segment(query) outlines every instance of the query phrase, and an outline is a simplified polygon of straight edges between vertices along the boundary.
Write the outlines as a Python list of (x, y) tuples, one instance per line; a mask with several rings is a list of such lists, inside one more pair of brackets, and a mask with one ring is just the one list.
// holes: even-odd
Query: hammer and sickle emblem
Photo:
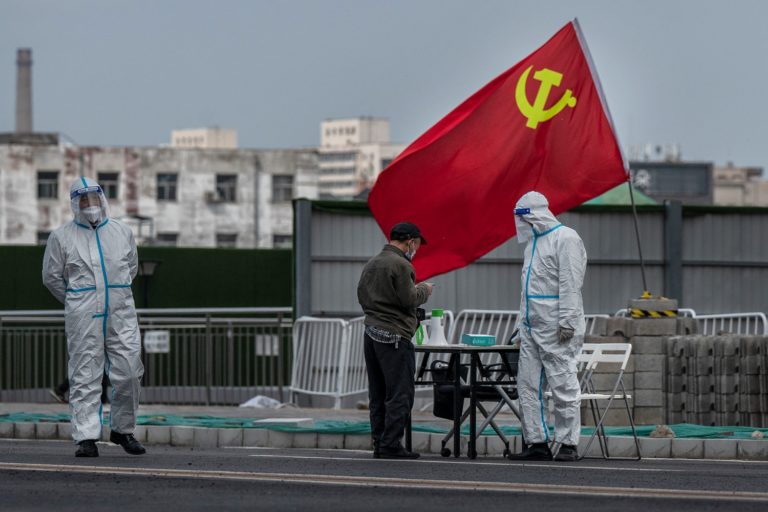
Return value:
[(551, 90), (553, 86), (559, 86), (562, 79), (562, 74), (546, 68), (534, 72), (534, 79), (541, 82), (540, 86), (533, 104), (529, 103), (526, 94), (526, 83), (530, 72), (533, 66), (529, 66), (520, 77), (517, 83), (515, 94), (516, 102), (520, 111), (528, 120), (526, 127), (536, 129), (537, 125), (550, 119), (558, 114), (567, 106), (573, 108), (576, 104), (576, 97), (572, 95), (572, 91), (567, 89), (561, 98), (549, 109), (544, 108)]

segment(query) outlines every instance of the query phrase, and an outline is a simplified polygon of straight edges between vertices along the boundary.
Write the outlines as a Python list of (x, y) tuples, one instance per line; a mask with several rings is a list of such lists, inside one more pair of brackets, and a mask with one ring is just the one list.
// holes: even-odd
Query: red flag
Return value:
[(489, 83), (447, 115), (404, 150), (380, 175), (369, 196), (368, 205), (386, 236), (394, 224), (405, 220), (417, 224), (429, 244), (421, 246), (414, 261), (419, 281), (465, 266), (506, 241), (515, 234), (514, 209), (516, 200), (526, 192), (536, 190), (548, 197), (553, 213), (558, 214), (601, 194), (627, 179), (623, 159), (586, 45), (575, 20), (565, 26), (539, 49)]

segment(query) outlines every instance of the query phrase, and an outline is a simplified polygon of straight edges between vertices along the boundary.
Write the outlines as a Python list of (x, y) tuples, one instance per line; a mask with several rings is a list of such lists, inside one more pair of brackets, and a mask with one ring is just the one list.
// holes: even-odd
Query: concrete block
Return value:
[(633, 336), (671, 336), (677, 334), (677, 318), (643, 318), (641, 319), (629, 319), (628, 321), (632, 323), (631, 331)]
[(677, 299), (665, 298), (658, 297), (660, 298), (641, 298), (628, 300), (628, 308), (633, 309), (640, 309), (648, 311), (654, 311), (659, 312), (669, 310), (678, 310), (678, 303)]
[(738, 441), (735, 439), (704, 439), (704, 457), (708, 459), (733, 459), (737, 458), (738, 450)]
[(591, 458), (597, 457), (602, 458), (603, 456), (600, 446), (600, 442), (597, 436), (594, 437), (588, 451), (587, 450), (587, 445), (591, 436), (580, 436), (579, 440), (578, 451), (579, 455)]
[(663, 337), (655, 336), (635, 336), (632, 340), (632, 354), (657, 355), (665, 354), (665, 345)]
[(218, 429), (212, 428), (194, 427), (193, 439), (195, 448), (216, 448), (218, 445)]
[(192, 427), (178, 426), (174, 426), (170, 428), (170, 442), (171, 446), (179, 446), (190, 447), (194, 446), (194, 430)]
[(218, 430), (218, 447), (238, 447), (243, 446), (243, 428), (222, 428)]
[(14, 422), (0, 422), (0, 438), (14, 438)]
[(412, 432), (412, 450), (419, 453), (426, 453), (430, 452), (430, 434), (423, 432)]
[[(490, 436), (486, 436), (486, 456), (499, 457), (503, 456), (505, 446), (501, 439), (495, 435)], [(521, 436), (508, 436), (507, 438), (509, 442), (509, 449), (512, 454), (522, 452), (521, 440)]]
[[(629, 420), (622, 403), (621, 408), (612, 406), (610, 410), (605, 414), (605, 418), (603, 424), (606, 426), (629, 426)], [(587, 407), (582, 409), (582, 424), (586, 426), (594, 426), (595, 422), (592, 416), (591, 410)], [(601, 408), (601, 414), (605, 409)]]
[(768, 440), (753, 440), (737, 440), (737, 455), (739, 459), (748, 460), (768, 460)]
[(627, 343), (629, 339), (621, 335), (609, 335), (601, 336), (589, 335), (585, 335), (585, 343), (599, 344), (614, 343)]
[(637, 370), (634, 374), (634, 390), (661, 390), (663, 385), (664, 375), (661, 371), (643, 372)]
[(704, 444), (702, 439), (684, 439), (672, 438), (672, 449), (671, 454), (673, 458), (680, 458), (701, 459), (704, 455)]
[(608, 452), (611, 457), (637, 457), (637, 448), (635, 442), (634, 437), (630, 436), (609, 436), (607, 438)]
[(293, 437), (292, 448), (300, 448), (313, 449), (317, 448), (317, 433), (305, 433), (294, 433)]
[(648, 438), (642, 437), (639, 438), (641, 449), (641, 453), (644, 458), (671, 458), (671, 453), (672, 439), (668, 438)]
[(369, 434), (360, 435), (356, 435), (346, 434), (344, 437), (344, 449), (361, 450), (372, 450), (372, 440)]
[(37, 423), (35, 429), (35, 434), (37, 439), (57, 439), (57, 425), (54, 423)]
[(102, 425), (100, 437), (100, 440), (104, 441), (108, 441), (110, 436), (111, 430), (109, 426), (110, 425)]
[(665, 355), (636, 355), (631, 358), (634, 360), (634, 372), (660, 372), (664, 370)]
[(699, 333), (698, 322), (694, 318), (686, 317), (678, 317), (677, 322), (677, 335), (691, 335)]
[(58, 439), (72, 441), (72, 428), (71, 423), (57, 423), (57, 431)]
[(147, 425), (136, 425), (134, 429), (133, 435), (138, 441), (143, 443), (147, 441), (148, 436), (147, 431)]
[(593, 321), (592, 336), (604, 336), (606, 333), (608, 318), (602, 317), (596, 317)]
[[(440, 454), (442, 449), (442, 440), (446, 434), (436, 434), (438, 433), (430, 435), (430, 453)], [(453, 450), (453, 439), (451, 438), (447, 447)]]
[(147, 440), (147, 444), (154, 445), (171, 445), (171, 428), (164, 426), (157, 426), (152, 425), (146, 426)]
[(609, 337), (619, 335), (625, 338), (631, 338), (634, 334), (634, 324), (629, 318), (621, 317), (610, 317), (606, 322), (605, 334)]
[[(317, 448), (324, 449), (344, 449), (344, 434), (318, 434), (317, 444)], [(414, 433), (414, 442), (416, 433)]]
[(664, 409), (661, 407), (653, 407), (635, 406), (633, 413), (633, 418), (637, 426), (638, 425), (651, 425), (664, 423)]
[[(617, 379), (616, 373), (594, 373), (591, 380), (595, 390), (599, 393), (602, 392), (608, 392), (612, 391)], [(623, 378), (625, 389), (629, 394), (634, 388), (634, 381), (633, 374), (627, 375), (626, 373)]]
[(35, 439), (35, 424), (26, 422), (16, 422), (14, 429), (14, 437), (18, 439)]
[(661, 408), (663, 405), (663, 395), (661, 389), (653, 390), (646, 390), (636, 389), (634, 393), (633, 400), (635, 407), (657, 407)]
[(252, 422), (256, 426), (288, 425), (291, 426), (306, 428), (310, 428), (314, 427), (314, 418), (265, 418), (267, 419), (256, 420)]
[(243, 428), (243, 446), (252, 447), (265, 447), (269, 446), (269, 431), (265, 429)]

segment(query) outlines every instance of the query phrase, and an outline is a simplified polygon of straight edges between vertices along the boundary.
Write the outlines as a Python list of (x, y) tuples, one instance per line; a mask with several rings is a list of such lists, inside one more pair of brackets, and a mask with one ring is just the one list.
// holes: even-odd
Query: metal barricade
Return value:
[(597, 321), (598, 318), (610, 318), (610, 316), (606, 314), (585, 314), (585, 319), (586, 323), (585, 334), (590, 335), (595, 333), (595, 329), (598, 322)]
[(705, 335), (735, 334), (750, 335), (768, 335), (768, 324), (765, 314), (760, 312), (751, 312), (747, 313), (718, 314), (706, 315), (700, 315), (695, 317), (699, 327), (699, 333)]
[(360, 316), (352, 319), (348, 322), (349, 342), (348, 358), (346, 362), (346, 375), (340, 393), (342, 397), (356, 394), (367, 393), (368, 387), (368, 381), (364, 353), (364, 317)]
[(349, 335), (348, 322), (341, 319), (302, 317), (293, 324), (293, 363), (291, 383), (291, 401), (295, 402), (296, 394), (304, 394), (330, 397), (334, 399), (334, 408), (340, 408), (346, 370), (344, 363), (348, 359), (349, 347)]
[(512, 333), (520, 312), (516, 310), (486, 310), (466, 309), (459, 312), (455, 320), (453, 328), (450, 333), (449, 342), (455, 344), (461, 342), (461, 335), (465, 333), (495, 335), (498, 344), (504, 343), (508, 340)]
[[(199, 309), (137, 309), (142, 340), (148, 331), (161, 331), (168, 341), (167, 351), (159, 353), (141, 351), (145, 370), (142, 382), (141, 403), (208, 404), (238, 404), (257, 394), (267, 395), (282, 401), (290, 364), (291, 308), (203, 308)], [(48, 311), (0, 311), (0, 399), (4, 401), (49, 401), (48, 390), (67, 380), (67, 353), (63, 310)]]

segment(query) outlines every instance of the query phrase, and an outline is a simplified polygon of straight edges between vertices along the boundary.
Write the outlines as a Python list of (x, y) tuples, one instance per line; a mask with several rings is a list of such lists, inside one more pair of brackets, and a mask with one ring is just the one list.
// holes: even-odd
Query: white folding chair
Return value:
[[(595, 425), (595, 428), (580, 458), (584, 458), (585, 454), (588, 453), (594, 438), (598, 437), (602, 455), (606, 459), (618, 459), (641, 460), (640, 446), (631, 410), (628, 401), (633, 397), (626, 393), (623, 378), (631, 353), (632, 348), (631, 344), (623, 343), (589, 344), (585, 342), (579, 361), (583, 366), (583, 371), (581, 379), (581, 399), (588, 402)], [(615, 399), (623, 400), (631, 427), (637, 452), (637, 458), (615, 457), (610, 457), (603, 423)], [(593, 381), (593, 377), (597, 369), (608, 364), (616, 364), (620, 365), (612, 391), (608, 393), (596, 391)], [(608, 401), (602, 412), (598, 403), (600, 401)]]

